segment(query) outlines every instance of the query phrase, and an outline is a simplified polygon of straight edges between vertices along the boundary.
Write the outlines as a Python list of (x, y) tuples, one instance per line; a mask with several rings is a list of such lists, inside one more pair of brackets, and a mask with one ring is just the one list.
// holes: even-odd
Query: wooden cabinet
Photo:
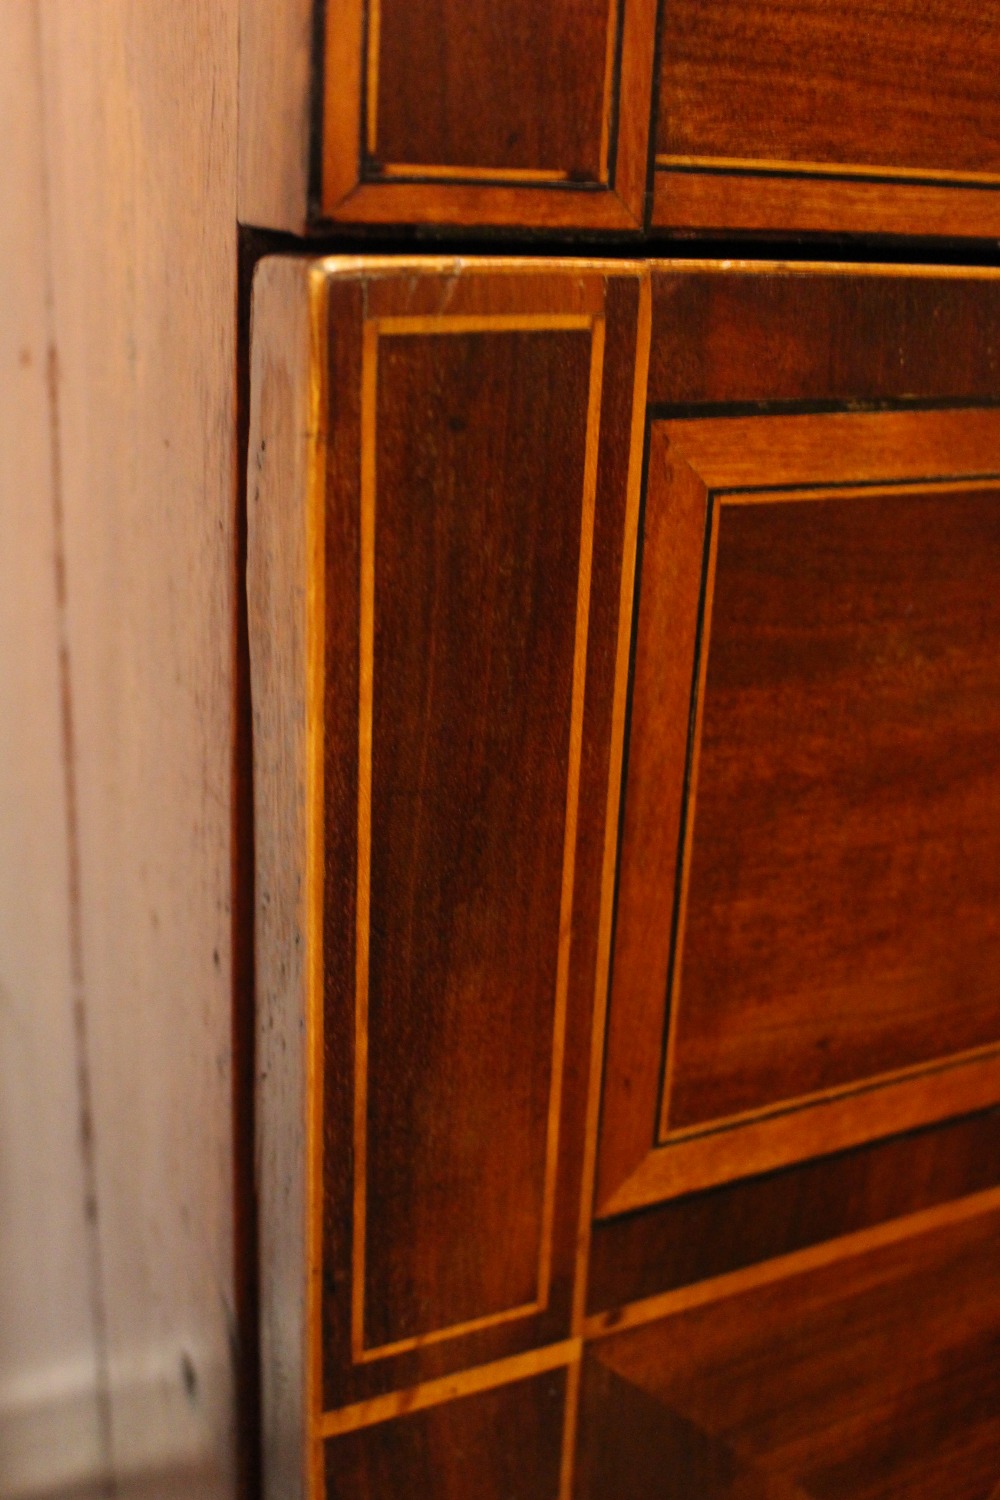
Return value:
[(296, 230), (342, 225), (495, 227), (626, 235), (667, 230), (719, 235), (764, 231), (991, 237), (1000, 236), (1000, 22), (994, 6), (959, 0), (899, 4), (886, 0), (677, 0), (507, 0), (326, 0), (243, 0), (241, 141), (242, 217), (252, 223)]
[(248, 496), (255, 764), (266, 1448), (274, 1494), (369, 1500), (379, 1497), (763, 1497), (990, 1496), (1000, 1476), (997, 1227), (1000, 1211), (999, 845), (1000, 276), (770, 263), (266, 258), (256, 276)]

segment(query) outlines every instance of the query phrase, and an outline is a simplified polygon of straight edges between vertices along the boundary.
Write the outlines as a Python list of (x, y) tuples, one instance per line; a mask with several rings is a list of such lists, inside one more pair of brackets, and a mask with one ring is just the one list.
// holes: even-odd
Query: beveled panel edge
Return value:
[(570, 1500), (573, 1490), (581, 1382), (582, 1332), (586, 1318), (587, 1282), (598, 1165), (599, 1138), (618, 852), (618, 826), (623, 788), (625, 738), (632, 648), (632, 620), (636, 585), (638, 537), (645, 471), (646, 403), (652, 324), (651, 282), (647, 274), (640, 279), (627, 485), (626, 511), (619, 596), (611, 742), (609, 756), (593, 1010), (590, 1043), (590, 1060), (571, 1318), (572, 1352), (568, 1368), (558, 1500)]
[(692, 1140), (656, 1145), (636, 1170), (603, 1201), (596, 1216), (603, 1220), (677, 1196), (753, 1176), (939, 1122), (1000, 1103), (1000, 1046), (994, 1046), (957, 1061), (944, 1061), (910, 1077), (891, 1083), (858, 1088), (852, 1093), (783, 1113), (774, 1113), (746, 1125), (710, 1130)]
[[(998, 476), (993, 470), (1000, 447), (1000, 410), (984, 407), (945, 409), (953, 420), (926, 444), (924, 412), (899, 410), (734, 417), (654, 418), (649, 431), (665, 435), (667, 449), (676, 438), (676, 457), (704, 487), (710, 514), (717, 503), (759, 503), (774, 499), (823, 499), (823, 495), (903, 490), (995, 488)], [(861, 1083), (806, 1105), (801, 1113), (818, 1113), (814, 1150), (804, 1152), (793, 1143), (799, 1110), (776, 1103), (774, 1110), (754, 1112), (751, 1125), (708, 1122), (677, 1142), (662, 1135), (670, 1063), (673, 1009), (678, 975), (676, 934), (671, 944), (669, 991), (664, 995), (662, 1052), (655, 1067), (661, 1078), (651, 1143), (641, 1156), (633, 1149), (631, 1167), (607, 1184), (594, 1205), (594, 1218), (601, 1221), (687, 1193), (753, 1175), (1000, 1102), (1000, 1044), (954, 1059), (935, 1059), (887, 1083)], [(809, 455), (804, 465), (791, 434), (818, 423), (837, 436), (836, 480), (806, 478), (816, 464)], [(858, 1096), (884, 1095), (880, 1125), (866, 1130), (856, 1115)], [(941, 476), (913, 477), (913, 444), (947, 473)], [(755, 1154), (735, 1165), (730, 1144), (733, 1136), (744, 1145), (752, 1129)], [(682, 906), (691, 819), (687, 819), (678, 874)], [(884, 441), (867, 442), (892, 429), (892, 448), (900, 456), (894, 464)], [(695, 672), (704, 673), (708, 642), (702, 638)], [(886, 477), (864, 478), (876, 455)], [(694, 783), (689, 781), (685, 802), (693, 802)], [(775, 498), (768, 491), (782, 485), (787, 491)], [(709, 559), (717, 525), (710, 524)], [(864, 491), (850, 491), (850, 485), (864, 480)], [(767, 463), (766, 479), (758, 466)], [(962, 467), (975, 471), (963, 478)], [(697, 759), (697, 735), (692, 747)]]

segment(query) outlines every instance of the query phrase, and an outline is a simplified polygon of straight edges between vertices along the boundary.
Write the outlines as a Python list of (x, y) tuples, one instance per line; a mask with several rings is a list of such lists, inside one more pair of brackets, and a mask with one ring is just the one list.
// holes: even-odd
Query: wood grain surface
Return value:
[(833, 1240), (932, 1209), (953, 1199), (984, 1192), (1000, 1184), (1000, 1111), (991, 1110), (675, 1199), (594, 1225), (589, 1266), (588, 1311), (613, 1314), (617, 1309)]
[[(292, 303), (262, 276), (255, 319), (278, 440), (258, 454), (271, 521), (258, 529), (256, 628), (281, 639), (258, 643), (262, 737), (286, 736), (288, 765), (259, 756), (261, 815), (285, 818), (258, 921), (276, 940), (270, 1048), (276, 1081), (262, 1083), (264, 1171), (297, 1174), (288, 1203), (302, 1425), (281, 1419), (306, 1494), (359, 1500), (378, 1493), (624, 1493), (792, 1496), (910, 1493), (901, 1432), (924, 1415), (930, 1478), (913, 1496), (985, 1500), (996, 1292), (989, 1248), (1000, 1185), (988, 973), (991, 897), (994, 474), (1000, 434), (995, 275), (813, 267), (630, 263), (339, 258), (300, 267)], [(739, 874), (765, 859), (792, 793), (837, 799), (845, 784), (866, 794), (820, 820), (828, 837), (781, 844), (774, 926), (809, 887), (792, 854), (816, 863), (816, 899), (730, 1010), (715, 1005), (718, 923), (739, 933), (754, 909)], [(932, 848), (980, 980), (971, 988), (953, 965), (914, 850)], [(687, 981), (698, 999), (670, 1066), (685, 1116), (659, 1141), (673, 950), (681, 1018)], [(917, 963), (916, 1027), (869, 1003), (880, 956)], [(722, 1372), (761, 1404), (753, 1442), (731, 1440), (725, 1417), (683, 1404), (688, 1385), (733, 1408)], [(849, 850), (882, 847), (854, 921), (830, 850), (854, 828)], [(818, 1047), (807, 992), (820, 993), (838, 953), (855, 977), (845, 1011), (826, 1005), (830, 1046)], [(674, 888), (687, 868), (689, 928), (673, 943)], [(699, 803), (716, 785), (709, 852), (698, 863)], [(775, 1047), (763, 1047), (743, 1014), (771, 1004)], [(852, 1467), (830, 1467), (843, 1410)], [(641, 577), (634, 616), (630, 557), (637, 542)], [(767, 1439), (802, 1408), (803, 1431)], [(641, 329), (652, 310), (648, 389)], [(954, 1374), (966, 1360), (983, 1398)], [(737, 989), (754, 965), (732, 958)], [(616, 767), (628, 750), (623, 810)]]
[(326, 1494), (329, 1500), (381, 1500), (384, 1496), (403, 1495), (459, 1500), (474, 1496), (487, 1500), (557, 1500), (562, 1418), (567, 1377), (563, 1369), (459, 1399), (336, 1438), (326, 1443)]
[(994, 80), (1000, 64), (1000, 24), (991, 12), (970, 2), (864, 6), (857, 0), (796, 0), (778, 5), (682, 0), (665, 8), (661, 49), (654, 225), (691, 229), (885, 233), (995, 236), (1000, 217), (1000, 108)]
[(966, 174), (1000, 180), (1000, 103), (995, 84), (1000, 65), (1000, 23), (992, 11), (967, 0), (933, 0), (920, 4), (863, 4), (858, 0), (789, 0), (775, 5), (735, 0), (676, 0), (664, 12), (657, 150), (659, 156), (812, 167), (883, 169), (884, 176)]
[(644, 220), (656, 0), (562, 0), (543, 9), (521, 0), (498, 11), (483, 0), (330, 0), (325, 24), (323, 158), (319, 214), (337, 220), (585, 227), (636, 231)]
[(688, 1127), (891, 1074), (1000, 1041), (1000, 851), (992, 811), (1000, 805), (1000, 623), (994, 582), (1000, 561), (1000, 495), (993, 485), (969, 490), (866, 491), (798, 501), (778, 495), (719, 505), (717, 551), (701, 723), (697, 786), (689, 826), (690, 869), (684, 922), (676, 937), (673, 1044), (663, 1100), (661, 1138)]
[(1000, 1433), (996, 1420), (1000, 1375), (996, 1352), (1000, 1320), (1000, 1264), (996, 1255), (997, 1211), (744, 1293), (595, 1344), (585, 1362), (577, 1496), (606, 1496), (612, 1475), (620, 1476), (614, 1494), (731, 1500), (929, 1500), (960, 1495), (967, 1500), (990, 1500), (1000, 1473)]
[[(997, 449), (995, 411), (943, 410), (656, 423), (652, 431), (608, 1041), (598, 1197), (602, 1213), (614, 1213), (744, 1172), (760, 1171), (994, 1102), (1000, 1078), (994, 1056), (976, 1054), (996, 1042), (990, 949), (994, 900), (987, 890), (996, 859), (968, 841), (987, 837), (997, 790), (992, 779), (992, 689), (961, 673), (955, 652), (991, 655), (989, 563), (977, 587), (982, 599), (945, 652), (887, 656), (883, 638), (900, 643), (931, 606), (934, 557), (943, 569), (931, 635), (962, 602), (977, 564), (956, 559), (991, 550), (995, 483), (940, 480), (932, 496), (908, 475), (987, 474)], [(749, 718), (763, 733), (760, 765), (781, 765), (780, 737), (765, 703), (790, 711), (786, 786), (814, 785), (847, 799), (833, 819), (835, 841), (846, 836), (853, 807), (861, 818), (858, 849), (891, 848), (887, 871), (915, 869), (927, 899), (888, 891), (880, 903), (875, 878), (844, 876), (870, 915), (841, 929), (867, 983), (874, 983), (894, 935), (917, 969), (890, 1000), (873, 992), (862, 1007), (870, 1023), (907, 1038), (895, 1063), (882, 1062), (872, 1035), (858, 1040), (863, 1062), (837, 1076), (842, 1087), (884, 1077), (884, 1088), (839, 1098), (819, 1059), (837, 1046), (833, 955), (824, 953), (805, 1011), (821, 1018), (789, 1093), (731, 1099), (709, 1114), (688, 1103), (683, 1076), (691, 1030), (684, 1014), (683, 977), (703, 960), (687, 955), (692, 906), (718, 875), (743, 923), (764, 891), (759, 861), (772, 848), (782, 795), (774, 786), (757, 811), (745, 785), (717, 824), (716, 859), (699, 851), (699, 808), (716, 753), (737, 777), (754, 763), (733, 724), (717, 725), (712, 695), (712, 633), (728, 607), (719, 589), (718, 560), (727, 528), (767, 517), (781, 530), (803, 515), (803, 562), (790, 567), (800, 594), (789, 634), (808, 659), (816, 641), (828, 640), (822, 661), (847, 671), (850, 605), (833, 637), (823, 635), (821, 610), (851, 591), (851, 567), (821, 530), (825, 504), (848, 526), (877, 527), (882, 504), (890, 506), (888, 530), (861, 543), (865, 569), (903, 568), (895, 607), (890, 576), (861, 575), (853, 629), (874, 631), (845, 691), (859, 727), (839, 734), (823, 768), (807, 750), (811, 730), (836, 703), (836, 691), (825, 683), (820, 709), (794, 705), (793, 675), (767, 693), (767, 665), (781, 648), (772, 628), (729, 654), (754, 705)], [(724, 982), (716, 972), (699, 993), (712, 1082), (750, 1078), (747, 1049), (760, 1044), (771, 1068), (795, 1032), (787, 973), (809, 974), (809, 943), (822, 940), (821, 908), (836, 925), (851, 899), (831, 886), (807, 915), (795, 904), (811, 887), (785, 848), (775, 863), (796, 886), (779, 905), (797, 913), (779, 939), (783, 957), (762, 960), (777, 1010), (746, 990), (728, 1012)], [(978, 771), (951, 782), (960, 807), (978, 795), (977, 810), (935, 820), (935, 845), (923, 828), (907, 837), (904, 807), (945, 807), (948, 767), (960, 762), (967, 741)], [(756, 607), (780, 610), (779, 547), (766, 544), (764, 569), (734, 608), (731, 626), (739, 637)], [(955, 969), (948, 917), (938, 929), (937, 958), (926, 903), (936, 911), (975, 907), (976, 959), (962, 942), (963, 961), (980, 965), (978, 982)], [(910, 696), (900, 721), (906, 741), (891, 752), (870, 746), (881, 704), (889, 704), (901, 680)], [(906, 505), (949, 508), (961, 534), (949, 565), (940, 516), (924, 539), (897, 514)], [(736, 1134), (694, 1134), (692, 1127), (802, 1099), (814, 1095), (814, 1108), (772, 1115)], [(921, 734), (935, 724), (942, 761), (922, 789), (913, 791), (906, 767), (919, 774)], [(725, 963), (725, 938), (700, 930), (705, 911), (693, 919), (704, 961)], [(918, 664), (946, 659), (950, 697), (937, 692)], [(925, 553), (911, 577), (899, 538), (904, 530)], [(937, 1050), (920, 1052), (920, 1017), (929, 1005)], [(963, 1015), (951, 1047), (942, 982)], [(807, 861), (823, 861), (818, 819), (803, 844)], [(973, 513), (986, 531), (973, 548), (963, 530)], [(956, 1071), (905, 1073), (952, 1056)], [(934, 878), (962, 883), (938, 905)], [(757, 938), (735, 966), (749, 981)], [(927, 850), (927, 864), (906, 865), (907, 844)], [(671, 1148), (649, 1152), (649, 1133), (663, 1140), (669, 1118)], [(920, 937), (903, 929), (911, 906), (920, 916)], [(935, 719), (936, 712), (961, 713), (970, 704), (964, 724)], [(862, 788), (883, 786), (881, 814)], [(829, 579), (820, 583), (811, 570), (828, 566)]]

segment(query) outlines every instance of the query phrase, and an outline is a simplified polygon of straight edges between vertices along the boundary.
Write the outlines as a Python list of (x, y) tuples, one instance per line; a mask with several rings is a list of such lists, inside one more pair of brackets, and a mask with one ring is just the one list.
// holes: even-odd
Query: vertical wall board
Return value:
[(60, 700), (48, 350), (50, 332), (46, 293), (46, 228), (36, 6), (19, 0), (0, 3), (0, 333), (0, 1496), (68, 1483), (99, 1470), (102, 1458), (96, 1398), (96, 1354), (70, 975), (67, 829)]
[(167, 7), (137, 0), (42, 0), (43, 87), (51, 216), (69, 641), (79, 839), (83, 974), (89, 1028), (114, 1457), (121, 1490), (131, 1476), (182, 1463), (204, 1471), (210, 1494), (232, 1495), (235, 1315), (233, 1260), (231, 902), (235, 456), (237, 6), (234, 0), (179, 0)]

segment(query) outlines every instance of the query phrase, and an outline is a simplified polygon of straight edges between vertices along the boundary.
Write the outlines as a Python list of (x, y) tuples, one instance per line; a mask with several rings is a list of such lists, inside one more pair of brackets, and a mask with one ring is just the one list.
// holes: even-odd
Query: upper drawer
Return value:
[[(241, 39), (241, 219), (294, 231), (334, 224), (474, 226), (612, 232), (834, 232), (993, 237), (1000, 231), (1000, 12), (967, 0), (675, 0), (506, 0), (259, 0), (243, 0)], [(659, 10), (659, 63), (653, 64)]]
[(664, 7), (653, 224), (688, 229), (766, 230), (992, 236), (1000, 232), (1000, 7), (971, 0), (672, 0)]
[(244, 0), (241, 95), (243, 219), (300, 229), (306, 216), (313, 223), (487, 225), (636, 232), (644, 221), (657, 0), (381, 0), (328, 0), (314, 18), (315, 0)]

